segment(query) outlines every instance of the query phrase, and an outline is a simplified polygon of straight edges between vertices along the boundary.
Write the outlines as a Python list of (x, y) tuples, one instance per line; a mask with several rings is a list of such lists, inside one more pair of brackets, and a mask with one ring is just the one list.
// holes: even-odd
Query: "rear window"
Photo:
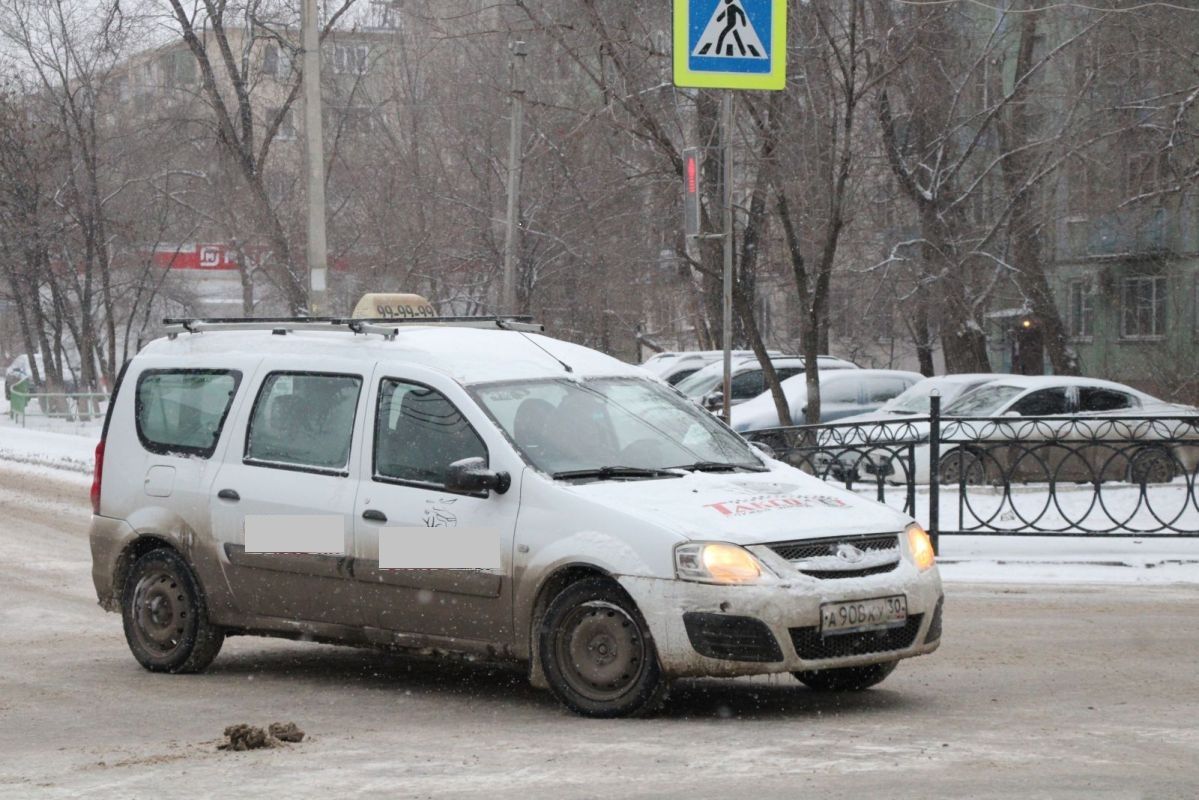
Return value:
[(138, 435), (143, 447), (154, 453), (193, 455), (208, 458), (214, 451), (241, 378), (241, 372), (230, 370), (147, 370), (139, 377), (136, 395), (136, 424)]

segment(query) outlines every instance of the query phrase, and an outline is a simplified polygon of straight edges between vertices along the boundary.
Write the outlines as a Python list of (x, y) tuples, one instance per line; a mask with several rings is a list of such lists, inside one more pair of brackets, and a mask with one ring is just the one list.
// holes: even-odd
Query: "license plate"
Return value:
[(902, 595), (891, 596), (836, 603), (826, 603), (821, 605), (821, 633), (825, 636), (896, 627), (902, 626), (907, 620), (907, 609), (906, 596)]

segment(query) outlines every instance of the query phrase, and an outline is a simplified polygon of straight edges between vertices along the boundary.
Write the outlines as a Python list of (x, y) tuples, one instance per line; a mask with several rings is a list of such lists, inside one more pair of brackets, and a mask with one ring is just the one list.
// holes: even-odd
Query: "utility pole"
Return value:
[(726, 423), (731, 422), (731, 357), (732, 335), (733, 247), (733, 168), (732, 147), (734, 95), (732, 91), (724, 90), (721, 107), (722, 165), (723, 268), (722, 324), (723, 368), (723, 418)]
[(323, 316), (328, 314), (326, 212), (321, 93), (319, 24), (316, 0), (302, 0), (303, 85), (307, 172), (307, 257), (309, 273), (309, 297), (308, 308), (310, 316)]
[(525, 42), (517, 40), (510, 44), (511, 127), (507, 195), (507, 222), (504, 257), (501, 312), (511, 314), (517, 313), (516, 266), (521, 243), (519, 225), (521, 179), (523, 163), (523, 123), (525, 92), (525, 80), (524, 69), (527, 52)]

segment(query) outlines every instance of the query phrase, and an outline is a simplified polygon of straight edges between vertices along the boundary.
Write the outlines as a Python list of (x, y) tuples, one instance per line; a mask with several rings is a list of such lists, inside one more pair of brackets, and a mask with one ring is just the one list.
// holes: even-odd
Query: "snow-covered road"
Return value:
[[(937, 654), (906, 663), (879, 689), (841, 698), (812, 693), (790, 679), (682, 682), (662, 714), (646, 721), (590, 721), (572, 717), (510, 670), (413, 662), (375, 652), (257, 639), (232, 639), (208, 673), (198, 676), (154, 676), (138, 668), (124, 645), (119, 618), (96, 607), (88, 570), (86, 485), (0, 469), (0, 797), (476, 797), (765, 797), (1008, 798), (1013, 797), (1192, 798), (1199, 781), (1199, 686), (1193, 665), (1199, 649), (1199, 587), (1189, 585), (1139, 587), (948, 584), (945, 643)], [(311, 738), (282, 749), (229, 754), (215, 749), (225, 725), (295, 720)]]

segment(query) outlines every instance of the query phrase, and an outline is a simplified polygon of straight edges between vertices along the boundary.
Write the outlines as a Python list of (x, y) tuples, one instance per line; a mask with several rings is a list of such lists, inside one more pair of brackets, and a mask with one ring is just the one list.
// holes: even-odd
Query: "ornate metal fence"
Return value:
[(1172, 416), (1117, 416), (946, 418), (940, 415), (939, 398), (934, 398), (930, 415), (863, 423), (837, 423), (753, 431), (748, 438), (771, 446), (782, 460), (825, 480), (834, 481), (902, 508), (914, 517), (923, 511), (934, 539), (940, 535), (1199, 537), (1199, 414)]

